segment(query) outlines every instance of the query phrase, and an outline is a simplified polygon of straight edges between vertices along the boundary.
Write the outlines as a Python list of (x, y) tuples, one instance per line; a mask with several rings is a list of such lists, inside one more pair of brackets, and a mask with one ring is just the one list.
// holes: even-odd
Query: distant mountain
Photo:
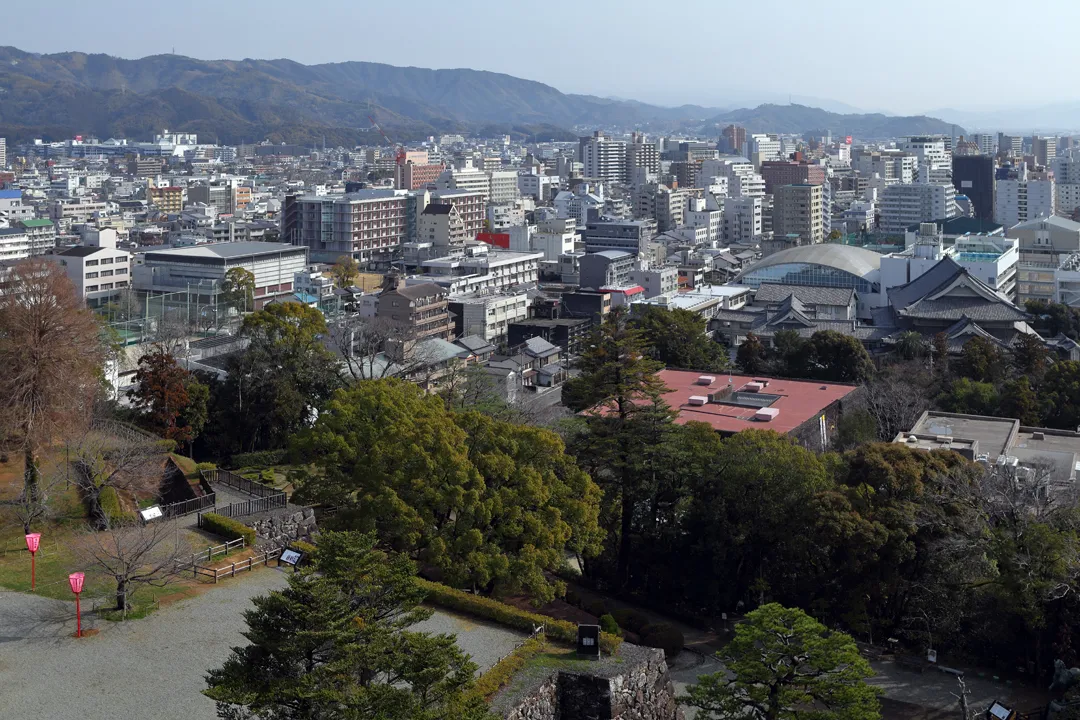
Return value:
[(40, 55), (0, 46), (0, 132), (17, 139), (33, 136), (65, 137), (78, 133), (102, 136), (145, 136), (164, 127), (180, 131), (196, 131), (210, 139), (232, 142), (274, 139), (303, 142), (321, 138), (357, 141), (372, 138), (370, 114), (397, 140), (412, 139), (442, 132), (465, 132), (483, 127), (504, 129), (514, 134), (540, 138), (573, 139), (567, 129), (576, 126), (650, 126), (653, 122), (671, 125), (708, 118), (720, 110), (693, 106), (666, 108), (643, 103), (565, 94), (547, 85), (502, 74), (464, 69), (435, 70), (362, 62), (349, 62), (308, 66), (288, 60), (203, 61), (171, 54), (128, 60), (100, 54), (68, 53)]
[(933, 112), (963, 123), (974, 132), (999, 131), (1009, 133), (1029, 135), (1033, 132), (1040, 133), (1066, 132), (1073, 133), (1080, 129), (1080, 102), (1069, 101), (1040, 106), (1007, 108), (992, 110), (962, 110), (949, 108)]
[(708, 121), (710, 126), (719, 127), (733, 123), (746, 127), (748, 131), (798, 134), (827, 131), (834, 137), (852, 135), (862, 139), (881, 139), (920, 134), (941, 134), (948, 135), (965, 133), (965, 129), (940, 119), (924, 116), (890, 116), (882, 114), (838, 114), (817, 108), (794, 104), (790, 105), (767, 104), (751, 109), (741, 109), (722, 114)]

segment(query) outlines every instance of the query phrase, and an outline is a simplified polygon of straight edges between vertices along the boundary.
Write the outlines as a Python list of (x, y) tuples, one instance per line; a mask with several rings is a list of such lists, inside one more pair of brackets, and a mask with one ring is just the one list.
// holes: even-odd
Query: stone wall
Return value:
[(548, 677), (514, 702), (513, 706), (503, 712), (505, 720), (683, 720), (683, 714), (677, 703), (674, 689), (662, 651), (623, 643), (616, 662), (602, 661), (595, 672), (559, 671)]
[(318, 532), (313, 508), (290, 507), (285, 510), (242, 519), (247, 525), (255, 530), (258, 542), (283, 546), (295, 540), (303, 540), (310, 541)]

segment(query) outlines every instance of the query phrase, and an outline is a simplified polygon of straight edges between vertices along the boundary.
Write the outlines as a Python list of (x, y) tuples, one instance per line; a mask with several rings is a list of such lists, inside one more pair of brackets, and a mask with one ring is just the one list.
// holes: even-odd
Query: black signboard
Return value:
[(578, 625), (577, 650), (579, 655), (593, 659), (599, 659), (600, 655), (600, 626), (596, 625)]

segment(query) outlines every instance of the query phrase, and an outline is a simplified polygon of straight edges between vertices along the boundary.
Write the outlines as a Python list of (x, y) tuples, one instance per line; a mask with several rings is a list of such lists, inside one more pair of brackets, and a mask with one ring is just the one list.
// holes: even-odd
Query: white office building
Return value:
[(87, 244), (67, 249), (49, 258), (59, 262), (74, 285), (78, 294), (91, 306), (101, 305), (131, 285), (131, 253), (116, 249), (117, 237), (114, 230), (102, 230), (86, 236)]
[(625, 182), (627, 175), (627, 142), (614, 140), (606, 135), (601, 131), (596, 131), (593, 136), (580, 138), (579, 145), (579, 150), (585, 177), (600, 179), (609, 182)]
[(762, 213), (763, 201), (761, 197), (729, 197), (724, 199), (724, 207), (721, 225), (722, 242), (725, 246), (736, 243), (743, 244), (750, 244), (758, 241), (762, 233)]
[(451, 310), (460, 316), (460, 336), (477, 335), (494, 344), (505, 341), (508, 325), (528, 318), (528, 296), (525, 291), (511, 292), (480, 291), (469, 293), (452, 295), (449, 299)]
[(487, 172), (489, 180), (490, 193), (487, 200), (491, 204), (502, 205), (511, 204), (517, 201), (521, 195), (518, 183), (518, 175), (515, 171), (505, 170)]

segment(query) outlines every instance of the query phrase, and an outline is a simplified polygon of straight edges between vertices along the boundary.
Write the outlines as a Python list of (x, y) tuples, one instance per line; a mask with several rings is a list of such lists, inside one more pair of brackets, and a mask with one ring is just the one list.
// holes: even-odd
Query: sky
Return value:
[(666, 3), (638, 0), (451, 0), (320, 0), (312, 4), (293, 0), (188, 0), (180, 5), (113, 0), (50, 0), (4, 4), (0, 44), (43, 53), (77, 50), (132, 58), (171, 52), (203, 59), (286, 58), (307, 64), (357, 60), (440, 68), (463, 67), (500, 72), (547, 83), (563, 91), (632, 99), (667, 105), (690, 103), (720, 107), (748, 106), (767, 101), (826, 99), (862, 110), (907, 114), (949, 108), (972, 111), (1080, 100), (1080, 86), (1063, 82), (1055, 69), (1075, 66), (1073, 43), (1052, 31), (1080, 23), (1080, 4), (1072, 0), (981, 0), (974, 4), (933, 0), (682, 0)]

